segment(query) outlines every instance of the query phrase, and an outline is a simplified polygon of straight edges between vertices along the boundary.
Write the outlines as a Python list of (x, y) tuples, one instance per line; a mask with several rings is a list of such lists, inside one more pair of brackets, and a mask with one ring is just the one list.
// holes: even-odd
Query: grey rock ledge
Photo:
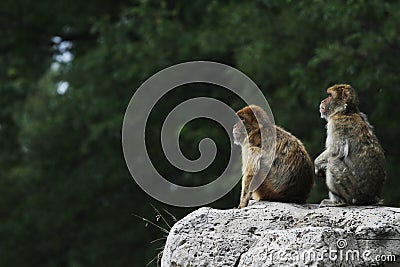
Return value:
[(318, 208), (318, 205), (302, 205), (274, 202), (252, 202), (249, 207), (242, 209), (221, 210), (209, 208), (201, 208), (191, 213), (178, 222), (172, 227), (168, 236), (161, 261), (161, 266), (165, 267), (176, 266), (182, 267), (193, 266), (321, 266), (369, 266), (374, 265), (399, 266), (400, 258), (400, 208), (368, 206), (332, 207)]

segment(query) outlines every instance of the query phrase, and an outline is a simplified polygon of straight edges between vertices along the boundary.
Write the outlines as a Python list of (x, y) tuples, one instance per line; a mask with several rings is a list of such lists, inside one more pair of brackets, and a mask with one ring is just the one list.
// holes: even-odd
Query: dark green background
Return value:
[[(136, 88), (154, 73), (174, 64), (194, 60), (207, 60), (221, 62), (237, 68), (255, 81), (263, 91), (274, 113), (276, 122), (300, 138), (314, 159), (324, 148), (325, 122), (319, 117), (318, 107), (327, 87), (335, 83), (351, 83), (359, 92), (361, 110), (368, 114), (387, 156), (388, 178), (384, 196), (387, 205), (400, 206), (399, 127), (400, 61), (400, 5), (398, 1), (262, 1), (127, 1), (115, 0), (63, 1), (2, 0), (0, 6), (0, 266), (143, 266), (157, 254), (164, 241), (150, 242), (164, 235), (162, 231), (136, 218), (133, 214), (145, 217), (166, 228), (150, 204), (156, 206), (168, 221), (173, 221), (164, 208), (179, 219), (194, 209), (171, 207), (158, 202), (147, 195), (135, 184), (125, 165), (121, 144), (121, 127), (125, 109)], [(215, 178), (223, 169), (229, 154), (227, 136), (219, 126), (207, 120), (197, 120), (187, 125), (181, 136), (182, 149), (190, 159), (198, 156), (197, 143), (204, 137), (211, 136), (221, 148), (217, 162), (200, 176), (176, 170), (163, 158), (157, 145), (152, 145), (150, 149), (164, 174), (171, 180), (187, 185), (202, 184)], [(152, 116), (152, 125), (148, 130), (156, 143), (160, 124), (165, 113), (182, 100), (197, 96), (206, 96), (223, 100), (236, 110), (243, 104), (227, 92), (211, 86), (192, 86), (177, 89), (161, 101)], [(239, 190), (238, 187), (210, 207), (231, 208), (238, 204)], [(318, 179), (309, 202), (317, 203), (327, 195), (323, 180)], [(59, 81), (68, 81), (69, 87), (65, 94), (56, 93)], [(73, 55), (73, 61), (60, 61), (57, 55), (70, 51)], [(72, 46), (64, 48), (65, 41)], [(58, 68), (53, 67), (58, 60)]]

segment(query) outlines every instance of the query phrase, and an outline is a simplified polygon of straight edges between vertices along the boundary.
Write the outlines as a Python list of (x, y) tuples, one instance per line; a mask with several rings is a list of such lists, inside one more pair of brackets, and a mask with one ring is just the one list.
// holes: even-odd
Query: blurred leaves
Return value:
[[(400, 4), (396, 1), (281, 1), (259, 0), (250, 2), (238, 1), (97, 1), (7, 1), (0, 3), (0, 121), (0, 239), (0, 266), (142, 266), (157, 253), (150, 241), (162, 235), (147, 228), (131, 212), (150, 218), (155, 215), (147, 203), (153, 201), (132, 181), (124, 162), (121, 146), (121, 127), (125, 109), (136, 88), (157, 71), (174, 64), (192, 60), (207, 60), (216, 61), (236, 67), (251, 78), (261, 87), (273, 110), (276, 122), (303, 140), (312, 158), (322, 151), (325, 137), (324, 122), (319, 118), (318, 104), (325, 95), (325, 88), (335, 83), (350, 83), (359, 91), (362, 112), (367, 113), (386, 152), (389, 177), (385, 192), (386, 204), (400, 205), (399, 176), (400, 127), (397, 111), (399, 97), (400, 69), (398, 62), (400, 57)], [(196, 96), (208, 96), (220, 99), (235, 108), (240, 108), (240, 101), (225, 91), (201, 86), (178, 90), (172, 97), (162, 100), (149, 133), (159, 136), (159, 123), (174, 103)], [(211, 134), (221, 146), (219, 158), (226, 159), (226, 133), (211, 123), (195, 123), (185, 126), (180, 143), (188, 157), (197, 157), (197, 141)], [(163, 173), (181, 183), (201, 184), (224, 168), (225, 160), (217, 161), (202, 177), (176, 171), (160, 156)], [(211, 206), (231, 209), (237, 204), (238, 192), (238, 188)], [(317, 202), (326, 196), (324, 182), (319, 179), (309, 201)], [(191, 210), (163, 206), (180, 218)], [(68, 89), (64, 94), (56, 93), (59, 82), (68, 82)], [(60, 61), (58, 56), (66, 52), (73, 54), (72, 61)], [(153, 147), (152, 155), (160, 155)], [(60, 49), (59, 44), (69, 44)]]

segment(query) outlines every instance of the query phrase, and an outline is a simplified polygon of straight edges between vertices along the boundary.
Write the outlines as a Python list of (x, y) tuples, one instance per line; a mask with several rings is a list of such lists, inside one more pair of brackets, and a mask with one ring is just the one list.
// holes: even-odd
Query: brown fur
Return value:
[[(283, 129), (272, 124), (267, 115), (260, 107), (254, 105), (243, 108), (236, 114), (243, 120), (235, 124), (233, 128), (233, 132), (236, 143), (242, 146), (242, 154), (243, 174), (241, 200), (239, 207), (246, 207), (251, 196), (257, 200), (264, 200), (301, 203), (305, 202), (313, 185), (313, 167), (312, 162), (306, 150), (301, 142), (291, 134)], [(252, 180), (255, 175), (264, 179), (261, 185), (253, 192), (249, 192), (249, 186)], [(265, 150), (270, 144), (273, 144), (274, 130), (276, 135), (275, 155), (273, 159)], [(272, 161), (271, 167), (268, 171), (266, 164)], [(257, 123), (256, 116), (261, 120)], [(262, 135), (265, 140), (261, 140)]]
[(329, 194), (330, 200), (324, 200), (323, 204), (348, 204), (365, 205), (374, 204), (380, 202), (382, 190), (386, 177), (385, 160), (383, 151), (375, 134), (372, 127), (369, 123), (365, 114), (361, 113), (358, 108), (358, 97), (355, 91), (350, 85), (344, 84), (338, 84), (327, 89), (328, 97), (321, 101), (320, 108), (321, 117), (327, 119), (327, 130), (326, 149), (315, 161), (315, 171), (318, 176), (326, 176), (326, 183), (329, 190)]

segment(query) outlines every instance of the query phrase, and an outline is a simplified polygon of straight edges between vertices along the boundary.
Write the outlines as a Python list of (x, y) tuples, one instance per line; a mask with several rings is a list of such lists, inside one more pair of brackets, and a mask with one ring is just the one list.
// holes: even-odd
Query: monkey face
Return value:
[(327, 118), (329, 114), (327, 113), (330, 113), (331, 105), (332, 96), (330, 95), (328, 95), (328, 97), (321, 101), (320, 106), (319, 104), (319, 109), (321, 116), (321, 118)]
[(246, 107), (246, 108), (240, 110), (235, 114), (239, 117), (239, 121), (233, 126), (233, 129), (234, 143), (238, 145), (243, 145), (244, 142), (247, 136), (250, 131), (251, 125), (252, 120), (251, 120), (254, 115), (251, 109)]
[(233, 131), (234, 143), (238, 145), (242, 145), (243, 144), (245, 139), (247, 135), (246, 130), (243, 123), (244, 119), (242, 119), (242, 120), (236, 123), (233, 127)]

